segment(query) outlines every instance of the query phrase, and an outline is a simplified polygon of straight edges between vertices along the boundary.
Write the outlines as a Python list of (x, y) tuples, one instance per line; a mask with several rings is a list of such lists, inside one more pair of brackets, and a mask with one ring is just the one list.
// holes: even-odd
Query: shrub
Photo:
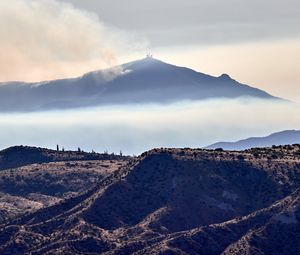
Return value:
[(243, 155), (239, 155), (238, 154), (237, 159), (243, 161), (245, 159)]
[(223, 148), (216, 148), (215, 151), (224, 151)]

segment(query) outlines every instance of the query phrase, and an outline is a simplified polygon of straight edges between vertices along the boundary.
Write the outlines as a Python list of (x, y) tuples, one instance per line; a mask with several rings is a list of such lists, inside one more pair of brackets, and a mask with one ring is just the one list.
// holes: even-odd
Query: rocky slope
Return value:
[[(113, 155), (66, 151), (56, 151), (39, 148), (19, 146), (21, 147), (14, 147), (1, 151), (0, 168), (4, 169), (10, 166), (23, 166), (0, 171), (0, 222), (2, 222), (20, 215), (53, 205), (68, 197), (75, 196), (95, 185), (101, 179), (110, 174), (121, 166), (126, 163), (129, 158)], [(33, 162), (39, 162), (34, 164), (29, 164)]]
[(300, 249), (299, 236), (299, 223), (300, 145), (295, 145), (235, 152), (183, 149), (156, 149), (145, 153), (102, 178), (90, 189), (70, 198), (64, 199), (56, 204), (25, 215), (0, 226), (0, 254), (178, 254), (298, 254)]

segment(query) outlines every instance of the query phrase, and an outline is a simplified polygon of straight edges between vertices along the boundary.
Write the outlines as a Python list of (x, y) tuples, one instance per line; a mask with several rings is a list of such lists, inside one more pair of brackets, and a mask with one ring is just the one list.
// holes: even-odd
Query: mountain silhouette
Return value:
[(295, 144), (300, 143), (300, 131), (294, 130), (288, 130), (284, 131), (278, 132), (265, 137), (253, 137), (245, 139), (235, 142), (221, 142), (215, 143), (206, 147), (208, 149), (214, 149), (221, 148), (227, 150), (243, 150), (258, 147), (270, 147), (273, 145), (282, 145)]
[(148, 57), (147, 58), (129, 63), (106, 70), (91, 72), (77, 78), (48, 81), (36, 83), (12, 82), (0, 83), (0, 112), (8, 112), (13, 111), (20, 112), (59, 109), (64, 109), (82, 107), (104, 105), (108, 105), (156, 103), (170, 103), (185, 100), (201, 100), (215, 98), (228, 98), (251, 97), (263, 99), (279, 99), (261, 90), (239, 83), (226, 74), (216, 77), (194, 71), (194, 70), (165, 63), (159, 60)]

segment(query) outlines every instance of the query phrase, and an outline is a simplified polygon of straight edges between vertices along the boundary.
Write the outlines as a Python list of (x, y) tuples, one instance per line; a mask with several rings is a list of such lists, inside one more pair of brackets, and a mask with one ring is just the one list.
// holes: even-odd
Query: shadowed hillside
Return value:
[[(299, 221), (300, 145), (295, 145), (235, 152), (215, 151), (185, 149), (155, 149), (145, 153), (99, 180), (93, 188), (69, 199), (63, 200), (57, 204), (14, 220), (2, 226), (0, 232), (1, 254), (83, 254), (87, 253), (122, 254), (222, 254), (254, 254), (258, 251), (268, 254), (296, 254), (299, 250)], [(289, 235), (289, 241), (284, 242)]]
[(64, 199), (75, 196), (89, 189), (97, 184), (101, 180), (119, 168), (127, 162), (127, 158), (115, 160), (94, 160), (90, 161), (86, 160), (45, 163), (28, 165), (14, 169), (4, 170), (0, 172), (0, 222), (14, 218), (18, 215), (20, 215), (53, 205)]

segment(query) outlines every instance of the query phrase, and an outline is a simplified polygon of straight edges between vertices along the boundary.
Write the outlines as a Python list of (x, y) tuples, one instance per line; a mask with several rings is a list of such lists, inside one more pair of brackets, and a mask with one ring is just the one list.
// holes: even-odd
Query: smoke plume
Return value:
[(55, 0), (16, 0), (12, 1), (0, 1), (0, 32), (1, 36), (0, 45), (0, 81), (16, 80), (31, 81), (38, 81), (42, 80), (74, 76), (96, 69), (101, 69), (110, 67), (116, 64), (116, 55), (121, 44), (127, 40), (125, 33), (109, 27), (103, 24), (95, 14), (77, 9), (71, 5)]

